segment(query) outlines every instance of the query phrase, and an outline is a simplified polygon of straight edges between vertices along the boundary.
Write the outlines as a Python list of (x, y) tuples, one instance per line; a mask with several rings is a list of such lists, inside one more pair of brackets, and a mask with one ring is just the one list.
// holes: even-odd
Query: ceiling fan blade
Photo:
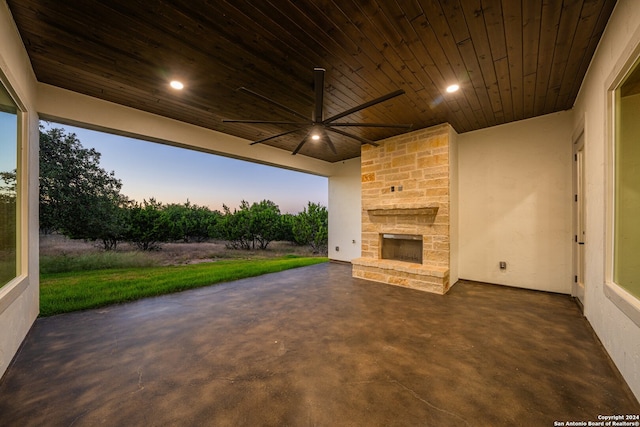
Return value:
[(335, 146), (329, 136), (325, 129), (323, 128), (321, 131), (322, 137), (329, 147), (333, 153), (337, 155), (337, 151)]
[(377, 143), (368, 139), (355, 135), (336, 129), (334, 129), (330, 127), (326, 127), (327, 130), (350, 138), (355, 139), (359, 141), (364, 144), (368, 144), (376, 147), (380, 146)]
[(395, 124), (373, 123), (330, 123), (326, 126), (347, 127), (382, 127), (395, 128), (408, 129), (412, 128), (413, 124)]
[(248, 89), (244, 87), (240, 87), (238, 90), (249, 94), (271, 104), (280, 108), (294, 115), (303, 119), (304, 120), (308, 120), (308, 118), (301, 114), (269, 98), (258, 93)]
[(308, 140), (309, 135), (307, 134), (298, 145), (292, 153), (292, 155), (296, 155)]
[(286, 125), (291, 125), (306, 126), (310, 124), (309, 122), (299, 122), (283, 121), (279, 121), (245, 120), (231, 120), (223, 119), (222, 122), (225, 123), (230, 123), (253, 124), (263, 124)]
[(299, 130), (301, 129), (297, 129), (293, 130), (274, 135), (263, 139), (252, 142), (250, 145), (254, 145), (256, 144), (265, 142), (274, 139), (290, 134), (301, 131)]
[(323, 121), (323, 108), (324, 100), (323, 102), (324, 90), (324, 83), (325, 69), (321, 68), (314, 68), (314, 79), (315, 99), (314, 122), (318, 123)]
[(334, 121), (340, 118), (347, 116), (356, 112), (370, 107), (398, 96), (403, 94), (406, 92), (401, 89), (396, 91), (395, 91), (388, 94), (375, 99), (350, 109), (331, 117), (323, 121), (324, 124), (330, 124)]

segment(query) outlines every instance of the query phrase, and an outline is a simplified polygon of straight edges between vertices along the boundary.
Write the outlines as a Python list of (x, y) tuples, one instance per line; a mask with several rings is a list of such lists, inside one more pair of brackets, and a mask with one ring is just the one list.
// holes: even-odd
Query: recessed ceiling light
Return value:
[(452, 93), (458, 91), (460, 87), (459, 86), (458, 84), (452, 84), (446, 88), (446, 90), (448, 93)]
[(175, 80), (174, 80), (170, 82), (170, 86), (174, 89), (178, 90), (182, 90), (184, 88), (184, 84), (182, 82)]
[(317, 134), (313, 134), (311, 138), (314, 140), (319, 140), (320, 138), (321, 137)]

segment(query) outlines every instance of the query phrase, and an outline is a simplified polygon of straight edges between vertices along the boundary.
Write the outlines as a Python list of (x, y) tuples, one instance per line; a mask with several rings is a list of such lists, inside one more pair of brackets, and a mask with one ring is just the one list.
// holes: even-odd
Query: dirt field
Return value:
[[(163, 243), (160, 250), (150, 251), (146, 254), (157, 259), (160, 264), (167, 265), (187, 264), (203, 262), (209, 262), (221, 259), (239, 259), (276, 257), (289, 254), (305, 256), (313, 256), (310, 248), (297, 246), (287, 242), (271, 242), (266, 250), (259, 250), (251, 251), (226, 249), (224, 242), (218, 241), (212, 241), (201, 243)], [(72, 240), (60, 235), (40, 235), (40, 255), (76, 255), (91, 252), (102, 252), (101, 246), (94, 243), (81, 240)], [(118, 244), (118, 252), (138, 251), (136, 247), (126, 243)]]

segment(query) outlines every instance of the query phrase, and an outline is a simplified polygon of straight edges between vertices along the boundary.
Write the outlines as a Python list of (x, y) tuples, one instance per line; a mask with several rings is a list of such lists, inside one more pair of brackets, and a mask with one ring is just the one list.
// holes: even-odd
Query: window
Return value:
[(18, 122), (17, 107), (6, 89), (0, 84), (0, 288), (17, 276), (18, 260), (17, 242), (18, 238), (17, 191), (18, 141)]
[(616, 119), (614, 156), (613, 227), (613, 282), (640, 300), (640, 119), (640, 59), (634, 65), (624, 78), (615, 93)]

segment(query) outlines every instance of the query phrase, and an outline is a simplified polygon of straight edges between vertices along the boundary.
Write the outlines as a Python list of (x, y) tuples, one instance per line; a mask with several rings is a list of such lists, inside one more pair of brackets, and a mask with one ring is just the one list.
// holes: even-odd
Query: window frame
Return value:
[(616, 233), (615, 229), (616, 183), (616, 152), (618, 117), (619, 108), (617, 94), (618, 90), (628, 75), (640, 62), (640, 31), (639, 29), (621, 55), (608, 79), (606, 98), (607, 102), (606, 133), (605, 188), (606, 199), (605, 210), (605, 276), (603, 291), (607, 298), (614, 304), (631, 320), (640, 327), (640, 300), (614, 281), (615, 244)]
[(27, 109), (18, 96), (5, 74), (0, 69), (0, 83), (6, 91), (16, 106), (17, 125), (16, 130), (17, 157), (16, 162), (16, 276), (0, 287), (0, 314), (13, 303), (15, 299), (23, 293), (30, 282), (26, 279), (28, 275), (28, 218), (24, 217), (28, 210), (28, 175), (29, 171), (28, 158), (26, 154), (29, 134), (28, 126), (29, 120)]

